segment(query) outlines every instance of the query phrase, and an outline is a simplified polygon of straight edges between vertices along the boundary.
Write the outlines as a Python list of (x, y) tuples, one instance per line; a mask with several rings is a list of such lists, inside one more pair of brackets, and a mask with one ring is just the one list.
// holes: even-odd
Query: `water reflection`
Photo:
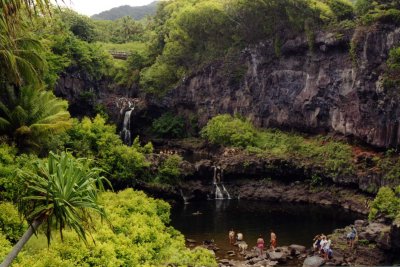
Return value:
[[(297, 244), (304, 245), (310, 247), (312, 238), (319, 233), (329, 234), (336, 228), (340, 228), (352, 223), (362, 216), (337, 208), (317, 206), (313, 205), (263, 202), (259, 201), (233, 200), (216, 200), (212, 201), (199, 202), (175, 207), (172, 211), (171, 224), (188, 238), (197, 240), (199, 244), (204, 240), (209, 240), (214, 239), (218, 246), (224, 250), (228, 250), (232, 249), (228, 242), (228, 231), (232, 228), (236, 231), (241, 231), (250, 248), (254, 245), (259, 234), (262, 234), (267, 241), (269, 240), (269, 233), (270, 229), (274, 230), (278, 237), (278, 246), (284, 245)], [(201, 214), (195, 215), (192, 214), (200, 211)]]

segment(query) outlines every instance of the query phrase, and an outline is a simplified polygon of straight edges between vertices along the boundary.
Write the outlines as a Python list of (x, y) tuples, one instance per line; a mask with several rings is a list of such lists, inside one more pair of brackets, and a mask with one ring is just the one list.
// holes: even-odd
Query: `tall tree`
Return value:
[(99, 214), (103, 218), (107, 218), (103, 208), (98, 202), (98, 193), (104, 189), (103, 184), (103, 177), (99, 177), (99, 170), (90, 168), (87, 161), (83, 159), (75, 159), (68, 153), (63, 153), (60, 155), (50, 153), (47, 162), (38, 161), (35, 170), (31, 172), (20, 172), (19, 174), (25, 183), (26, 187), (26, 191), (24, 195), (20, 200), (18, 204), (19, 211), (24, 217), (30, 225), (28, 229), (2, 263), (0, 267), (8, 267), (16, 257), (26, 243), (30, 238), (38, 229), (43, 223), (46, 227), (46, 235), (50, 244), (51, 233), (53, 227), (58, 228), (62, 238), (62, 232), (65, 227), (69, 227), (75, 231), (80, 238), (87, 242), (86, 235), (87, 228), (84, 227), (90, 224), (92, 212)]

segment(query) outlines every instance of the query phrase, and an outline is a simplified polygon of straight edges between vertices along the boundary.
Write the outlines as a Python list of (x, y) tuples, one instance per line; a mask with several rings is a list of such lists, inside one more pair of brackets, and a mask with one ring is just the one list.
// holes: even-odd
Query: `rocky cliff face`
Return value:
[[(238, 83), (234, 84), (221, 74), (221, 65), (212, 65), (186, 79), (180, 86), (171, 92), (163, 101), (163, 106), (177, 109), (181, 112), (190, 111), (198, 114), (200, 124), (204, 125), (210, 117), (223, 113), (238, 113), (251, 118), (259, 127), (275, 127), (293, 129), (313, 133), (332, 132), (355, 138), (377, 147), (397, 147), (400, 143), (399, 110), (396, 92), (389, 92), (383, 88), (383, 77), (389, 50), (400, 44), (400, 28), (390, 25), (376, 25), (368, 28), (359, 28), (348, 34), (339, 34), (320, 32), (316, 35), (313, 52), (309, 49), (306, 37), (302, 36), (286, 41), (281, 48), (281, 55), (277, 56), (272, 42), (266, 42), (243, 50), (239, 64), (245, 64), (246, 70)], [(351, 39), (355, 44), (354, 57), (351, 56), (350, 47)]]

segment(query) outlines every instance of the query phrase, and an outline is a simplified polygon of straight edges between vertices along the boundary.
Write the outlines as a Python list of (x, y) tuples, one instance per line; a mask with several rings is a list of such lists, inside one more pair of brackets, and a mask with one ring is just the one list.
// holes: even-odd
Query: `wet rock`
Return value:
[(227, 253), (226, 254), (231, 257), (236, 256), (236, 255), (235, 251), (227, 251)]
[(269, 259), (273, 261), (284, 262), (286, 262), (287, 259), (285, 254), (283, 252), (279, 252), (273, 251), (275, 252), (267, 252)]
[(293, 244), (289, 246), (290, 253), (292, 256), (299, 255), (305, 252), (306, 252), (306, 247), (304, 246)]
[(318, 256), (311, 256), (306, 258), (303, 264), (303, 267), (317, 267), (322, 266), (325, 262), (326, 261), (322, 258)]

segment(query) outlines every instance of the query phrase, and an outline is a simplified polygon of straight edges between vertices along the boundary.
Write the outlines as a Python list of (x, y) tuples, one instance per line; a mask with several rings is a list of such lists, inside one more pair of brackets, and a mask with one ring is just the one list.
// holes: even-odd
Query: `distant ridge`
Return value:
[(126, 5), (117, 7), (91, 16), (91, 18), (98, 20), (115, 20), (125, 16), (131, 16), (134, 20), (139, 20), (147, 16), (148, 15), (153, 15), (156, 13), (158, 1), (156, 1), (144, 6), (136, 6), (134, 7)]

